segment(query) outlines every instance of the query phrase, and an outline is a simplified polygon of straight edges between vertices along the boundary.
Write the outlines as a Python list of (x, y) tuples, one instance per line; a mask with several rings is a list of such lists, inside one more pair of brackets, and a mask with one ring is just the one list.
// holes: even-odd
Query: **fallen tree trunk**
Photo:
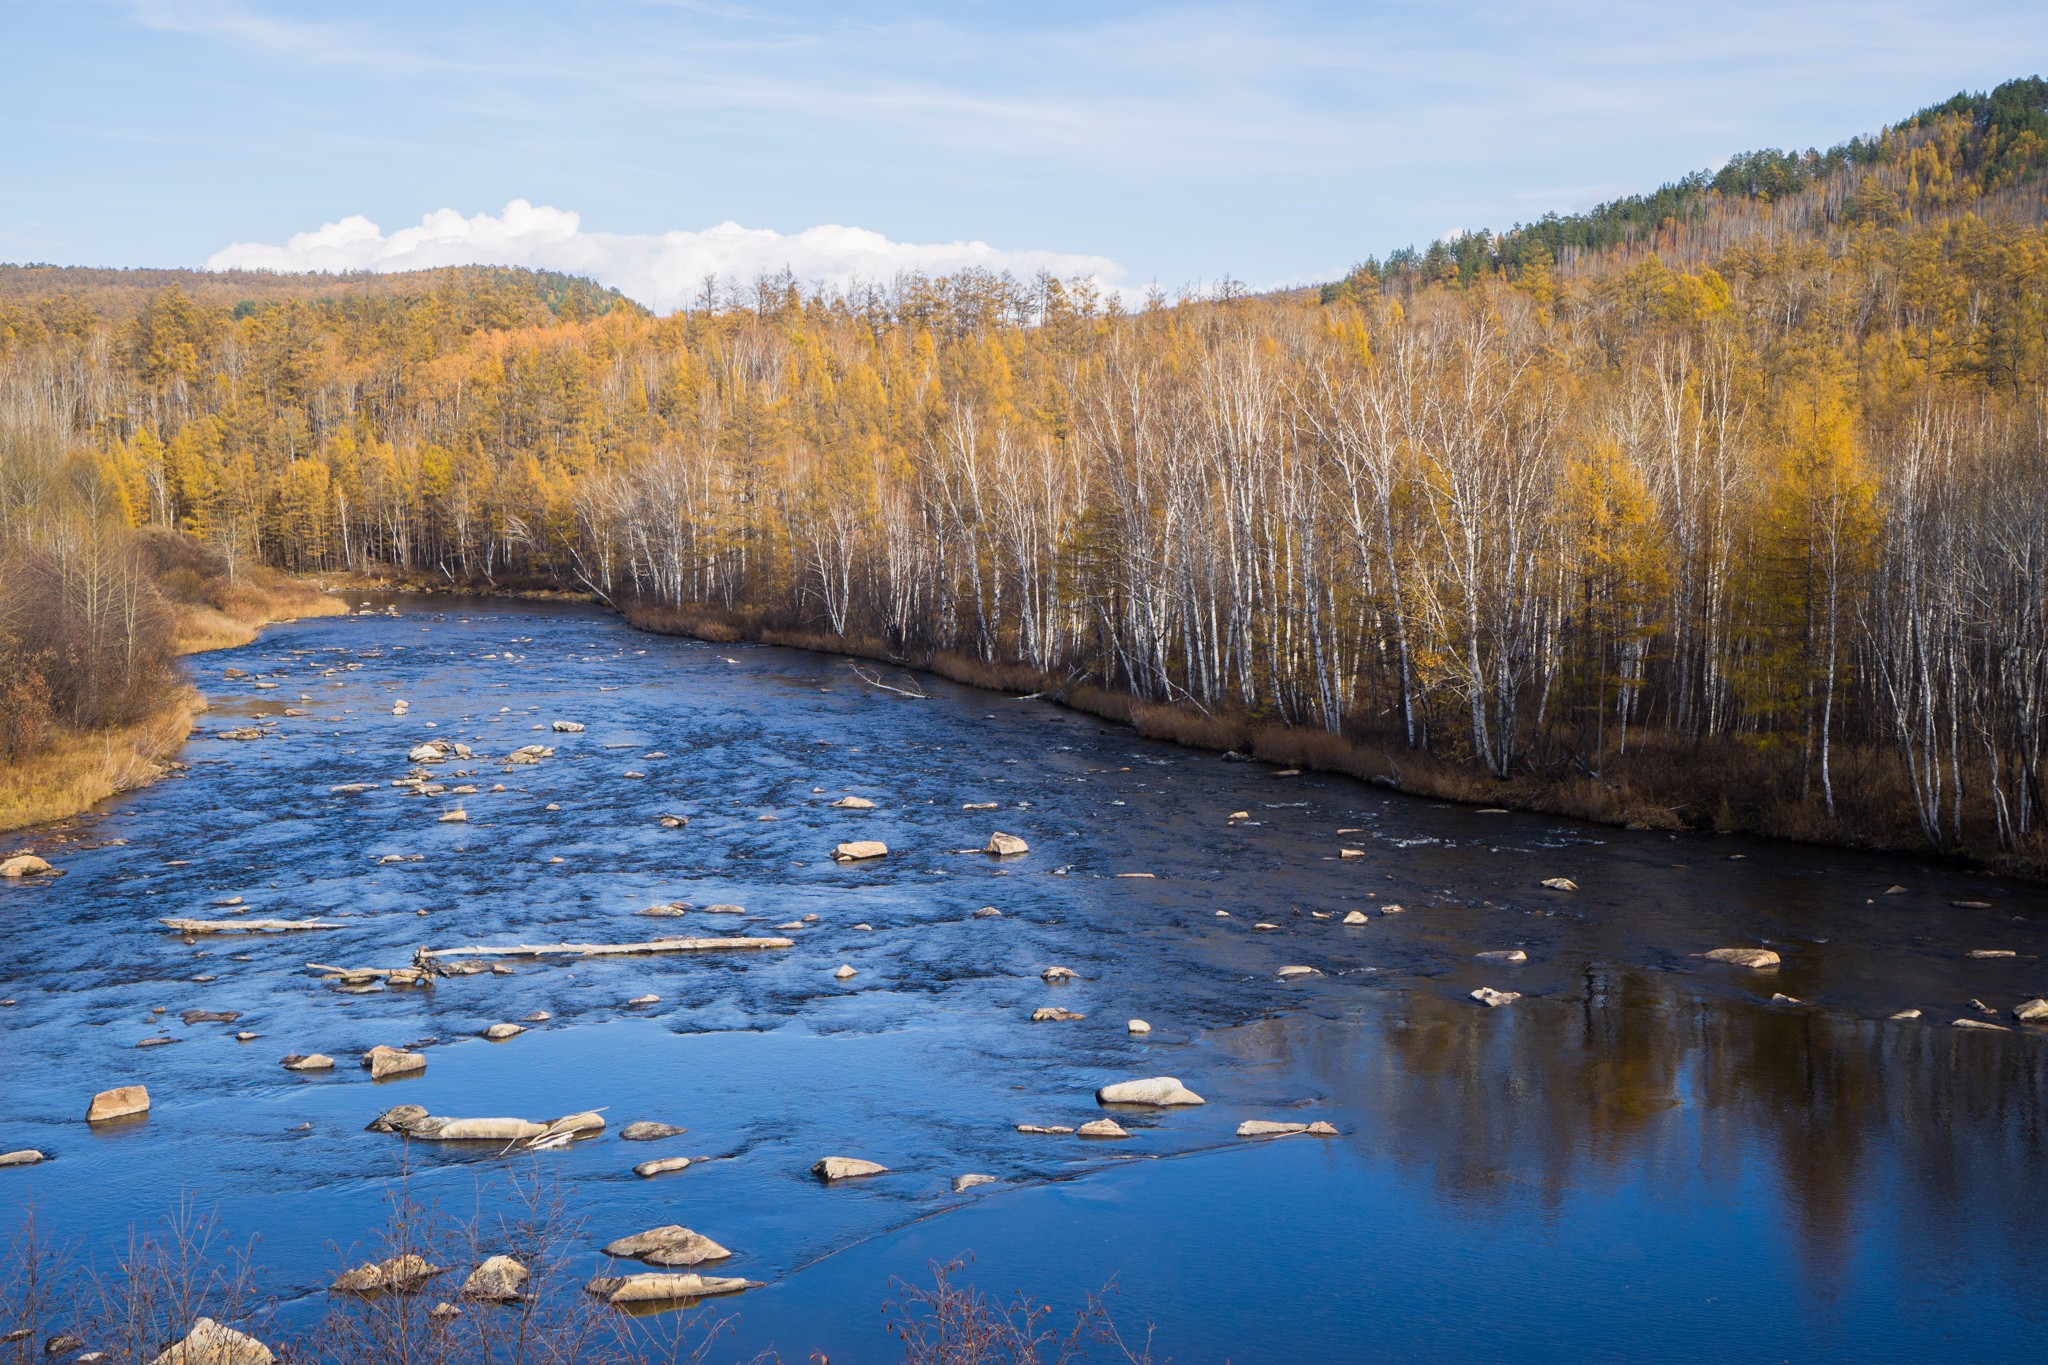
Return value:
[(750, 937), (685, 937), (626, 943), (563, 943), (532, 945), (477, 945), (441, 949), (419, 948), (415, 954), (415, 962), (424, 966), (442, 958), (465, 957), (610, 956), (678, 952), (790, 948), (794, 940), (786, 937), (754, 936)]
[(193, 934), (203, 934), (340, 929), (346, 927), (338, 923), (316, 920), (247, 919), (233, 920), (206, 920), (175, 918), (164, 918), (161, 923), (176, 931)]

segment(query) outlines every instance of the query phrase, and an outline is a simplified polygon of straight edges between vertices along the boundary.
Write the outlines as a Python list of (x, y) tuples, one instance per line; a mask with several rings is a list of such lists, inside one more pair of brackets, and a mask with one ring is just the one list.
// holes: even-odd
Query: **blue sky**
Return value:
[(1851, 3), (1280, 3), (1149, 5), (1012, 0), (758, 5), (734, 0), (287, 3), (283, 0), (0, 0), (0, 43), (10, 56), (0, 107), (0, 259), (119, 265), (300, 264), (406, 266), (471, 256), (584, 267), (664, 306), (706, 268), (744, 274), (772, 260), (824, 277), (914, 265), (1055, 265), (1138, 287), (1235, 277), (1256, 285), (1333, 277), (1360, 257), (1470, 226), (1497, 226), (1645, 188), (1754, 146), (1827, 145), (1953, 93), (2048, 68), (2048, 3), (1980, 0), (1967, 6), (1886, 0)]

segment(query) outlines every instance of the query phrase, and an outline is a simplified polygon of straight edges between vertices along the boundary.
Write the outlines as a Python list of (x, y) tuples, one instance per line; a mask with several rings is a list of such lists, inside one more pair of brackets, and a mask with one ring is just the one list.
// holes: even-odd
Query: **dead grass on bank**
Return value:
[(57, 726), (36, 754), (0, 764), (0, 831), (14, 830), (72, 816), (111, 796), (151, 784), (166, 772), (165, 762), (184, 744), (197, 716), (207, 708), (204, 697), (187, 684), (176, 689), (158, 711), (133, 724), (86, 732)]
[(313, 584), (266, 572), (214, 588), (205, 600), (175, 603), (176, 619), (174, 630), (175, 653), (183, 655), (237, 647), (251, 643), (265, 626), (305, 618), (348, 614), (348, 603)]

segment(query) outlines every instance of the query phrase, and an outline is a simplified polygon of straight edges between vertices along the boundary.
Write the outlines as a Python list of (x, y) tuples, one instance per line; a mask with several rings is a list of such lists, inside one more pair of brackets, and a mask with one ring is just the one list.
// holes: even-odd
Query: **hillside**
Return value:
[(860, 652), (1073, 699), (1162, 734), (1336, 768), (1419, 791), (1664, 827), (1743, 829), (2048, 868), (2048, 469), (2048, 237), (2042, 232), (2042, 82), (2029, 79), (1944, 103), (1830, 153), (1760, 154), (1636, 200), (1387, 259), (1325, 292), (1224, 298), (1126, 314), (1084, 286), (973, 274), (830, 297), (771, 280), (717, 309), (656, 319), (588, 285), (518, 271), (280, 280), (266, 297), (253, 279), (22, 271), (0, 311), (0, 527), (15, 565), (78, 553), (77, 525), (175, 531), (206, 541), (232, 578), (248, 566), (491, 588), (546, 585), (585, 591), (651, 626)]

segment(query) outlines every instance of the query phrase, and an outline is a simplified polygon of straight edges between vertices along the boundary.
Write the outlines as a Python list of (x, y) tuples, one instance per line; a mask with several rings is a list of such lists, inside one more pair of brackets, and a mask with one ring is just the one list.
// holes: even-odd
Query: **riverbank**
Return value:
[[(0, 833), (62, 820), (81, 813), (112, 796), (150, 785), (173, 769), (169, 766), (208, 704), (202, 691), (186, 682), (170, 692), (143, 718), (128, 724), (85, 730), (54, 723), (36, 751), (0, 766)], [(265, 626), (304, 618), (346, 614), (347, 603), (324, 592), (322, 585), (262, 570), (235, 580), (161, 584), (172, 616), (173, 651), (182, 657), (253, 642)]]

